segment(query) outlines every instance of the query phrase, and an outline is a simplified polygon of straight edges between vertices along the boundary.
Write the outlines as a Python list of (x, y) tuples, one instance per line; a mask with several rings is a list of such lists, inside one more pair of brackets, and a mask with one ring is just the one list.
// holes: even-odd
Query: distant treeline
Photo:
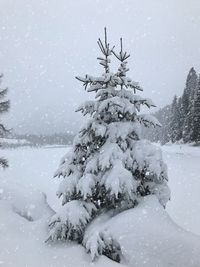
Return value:
[(183, 93), (181, 97), (174, 96), (173, 102), (170, 104), (159, 110), (154, 114), (158, 119), (162, 125), (162, 127), (154, 129), (144, 133), (145, 137), (150, 139), (156, 142), (160, 142), (163, 144), (170, 142), (174, 143), (177, 142), (189, 143), (193, 142), (196, 143), (200, 142), (200, 75), (199, 78), (194, 68), (191, 68), (187, 76), (186, 83)]
[(29, 145), (37, 146), (50, 145), (71, 145), (73, 141), (74, 136), (73, 133), (57, 133), (55, 134), (48, 135), (40, 134), (42, 135), (28, 134), (12, 134), (12, 136), (11, 137), (18, 140), (26, 140)]

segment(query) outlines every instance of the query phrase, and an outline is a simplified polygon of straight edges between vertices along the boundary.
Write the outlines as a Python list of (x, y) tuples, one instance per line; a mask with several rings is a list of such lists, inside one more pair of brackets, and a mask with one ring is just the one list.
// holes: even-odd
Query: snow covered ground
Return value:
[[(75, 244), (58, 244), (48, 245), (43, 242), (47, 236), (46, 225), (49, 217), (52, 213), (51, 206), (55, 211), (60, 205), (55, 193), (59, 183), (58, 179), (52, 178), (61, 158), (66, 152), (66, 147), (30, 148), (23, 148), (3, 150), (1, 154), (9, 159), (10, 168), (0, 174), (0, 266), (27, 267), (38, 266), (82, 267), (91, 266), (100, 267), (127, 266), (149, 266), (156, 267), (179, 266), (196, 267), (200, 266), (200, 237), (180, 229), (159, 206), (155, 199), (151, 197), (135, 210), (130, 210), (119, 215), (113, 220), (111, 229), (115, 235), (119, 228), (120, 243), (125, 257), (123, 264), (117, 264), (104, 257), (93, 263), (82, 247)], [(171, 200), (167, 207), (168, 213), (177, 224), (195, 234), (200, 235), (200, 196), (199, 192), (200, 184), (200, 147), (172, 145), (163, 147), (165, 161), (168, 165), (170, 184), (172, 195)], [(45, 197), (42, 192), (46, 193), (48, 204), (46, 202)], [(105, 225), (108, 229), (111, 225)], [(147, 224), (152, 227), (145, 227)], [(124, 223), (124, 227), (119, 226)]]
[(167, 206), (167, 210), (175, 222), (182, 227), (196, 234), (200, 235), (200, 147), (196, 147), (187, 145), (168, 145), (162, 147), (163, 151), (164, 159), (168, 166), (169, 184), (171, 191), (171, 200)]

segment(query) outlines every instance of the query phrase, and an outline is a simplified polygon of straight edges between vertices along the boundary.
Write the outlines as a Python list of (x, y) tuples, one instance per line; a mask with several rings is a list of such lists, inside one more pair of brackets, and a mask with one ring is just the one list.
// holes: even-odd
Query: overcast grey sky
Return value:
[(103, 27), (107, 25), (110, 43), (117, 44), (120, 37), (124, 37), (124, 45), (131, 54), (129, 65), (131, 69), (129, 75), (135, 80), (140, 82), (144, 89), (143, 95), (152, 98), (159, 108), (171, 102), (174, 94), (180, 95), (184, 87), (185, 79), (190, 67), (194, 66), (200, 72), (200, 0), (194, 0), (94, 0), (0, 0), (0, 72), (4, 73), (4, 85), (10, 87), (9, 96), (12, 106), (9, 116), (9, 124), (18, 132), (49, 132), (73, 130), (77, 130), (82, 117), (74, 113), (75, 106), (89, 97), (89, 93), (85, 93), (79, 82), (74, 79), (74, 75), (83, 75), (87, 73), (95, 75), (102, 72), (101, 66), (97, 64), (96, 57), (100, 54), (96, 42), (98, 37), (103, 35)]

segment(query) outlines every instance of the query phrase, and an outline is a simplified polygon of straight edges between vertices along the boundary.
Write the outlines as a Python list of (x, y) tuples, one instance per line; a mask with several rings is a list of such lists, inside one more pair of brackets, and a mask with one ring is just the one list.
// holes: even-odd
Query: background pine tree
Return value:
[(191, 130), (192, 128), (191, 135), (191, 141), (198, 143), (200, 142), (200, 78), (199, 76), (197, 87), (197, 89), (194, 96), (194, 102), (193, 109), (191, 113), (192, 113), (192, 117), (193, 119), (191, 125)]
[(181, 115), (179, 107), (180, 104), (178, 102), (177, 96), (175, 96), (171, 106), (171, 115), (170, 120), (169, 131), (170, 141), (174, 143), (180, 139), (180, 134), (181, 130), (180, 129), (180, 121)]
[(155, 142), (160, 142), (164, 144), (168, 142), (182, 142), (187, 143), (194, 142), (198, 142), (197, 135), (195, 128), (194, 128), (197, 123), (198, 119), (197, 120), (198, 115), (195, 114), (195, 110), (197, 110), (198, 102), (197, 92), (199, 87), (198, 82), (198, 77), (196, 72), (194, 68), (191, 68), (187, 76), (185, 88), (181, 97), (177, 97), (173, 100), (172, 104), (166, 106), (158, 111), (154, 114), (156, 118), (158, 118), (162, 125), (162, 127), (155, 129), (151, 130), (150, 132), (144, 131), (144, 136), (149, 139)]
[(195, 93), (197, 86), (197, 79), (198, 77), (194, 68), (191, 68), (187, 77), (186, 83), (186, 87), (183, 94), (182, 99), (183, 114), (182, 117), (183, 122), (182, 129), (182, 137), (184, 142), (190, 142), (191, 140), (191, 129), (193, 121), (193, 109)]

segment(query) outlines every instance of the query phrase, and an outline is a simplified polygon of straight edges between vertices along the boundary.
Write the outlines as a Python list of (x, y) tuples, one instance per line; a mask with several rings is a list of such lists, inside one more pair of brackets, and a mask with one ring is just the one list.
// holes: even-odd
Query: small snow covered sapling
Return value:
[[(149, 194), (155, 194), (164, 207), (169, 199), (169, 190), (167, 184), (167, 176), (166, 165), (163, 163), (160, 149), (149, 142), (145, 140), (140, 140), (140, 129), (141, 123), (147, 127), (160, 125), (156, 118), (150, 115), (139, 114), (141, 105), (145, 105), (149, 108), (155, 106), (151, 100), (137, 95), (136, 92), (142, 90), (138, 83), (134, 82), (131, 78), (127, 77), (127, 60), (130, 56), (123, 48), (122, 38), (120, 41), (120, 51), (118, 53), (111, 48), (107, 40), (106, 28), (105, 30), (105, 43), (100, 38), (97, 43), (102, 53), (102, 57), (98, 57), (99, 62), (104, 68), (104, 73), (100, 76), (96, 77), (89, 75), (82, 77), (76, 77), (83, 85), (88, 92), (96, 92), (96, 99), (92, 101), (87, 101), (76, 110), (90, 116), (74, 140), (72, 148), (62, 160), (59, 168), (55, 175), (63, 178), (58, 190), (58, 197), (62, 197), (62, 203), (63, 207), (51, 218), (49, 240), (75, 240), (84, 244), (88, 252), (92, 252), (92, 257), (104, 254), (115, 260), (119, 261), (119, 257), (118, 252), (120, 252), (117, 242), (103, 232), (96, 229), (96, 233), (88, 239), (84, 239), (85, 230), (91, 222), (99, 216), (109, 211), (114, 210), (114, 214), (133, 207), (138, 204), (141, 198)], [(119, 61), (119, 67), (115, 73), (110, 71), (110, 60), (111, 56), (115, 58)]]

